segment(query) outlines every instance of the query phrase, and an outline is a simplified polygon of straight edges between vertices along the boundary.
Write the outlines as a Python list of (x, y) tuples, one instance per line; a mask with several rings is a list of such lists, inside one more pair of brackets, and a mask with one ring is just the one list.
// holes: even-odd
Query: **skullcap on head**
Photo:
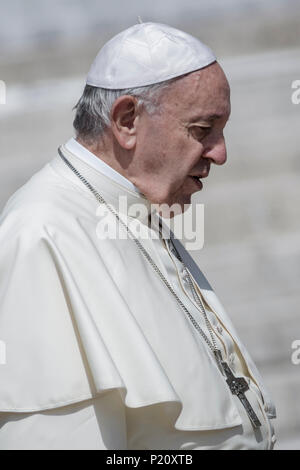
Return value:
[(211, 50), (198, 39), (184, 32), (164, 24), (148, 22), (135, 25), (116, 35), (103, 46), (96, 57), (89, 71), (86, 82), (89, 85), (109, 89), (121, 89), (139, 87), (154, 84), (201, 69), (216, 61), (216, 57)]

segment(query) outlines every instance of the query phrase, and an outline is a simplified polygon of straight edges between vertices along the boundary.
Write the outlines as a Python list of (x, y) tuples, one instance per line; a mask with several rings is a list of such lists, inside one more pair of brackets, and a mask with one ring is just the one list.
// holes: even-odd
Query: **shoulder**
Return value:
[(59, 231), (78, 224), (81, 217), (93, 219), (96, 215), (93, 200), (83, 191), (71, 182), (57, 174), (53, 171), (50, 164), (46, 164), (41, 170), (36, 173), (20, 188), (13, 194), (7, 202), (0, 216), (0, 238), (4, 233), (13, 236), (19, 233), (33, 232), (37, 234), (43, 232), (47, 226)]

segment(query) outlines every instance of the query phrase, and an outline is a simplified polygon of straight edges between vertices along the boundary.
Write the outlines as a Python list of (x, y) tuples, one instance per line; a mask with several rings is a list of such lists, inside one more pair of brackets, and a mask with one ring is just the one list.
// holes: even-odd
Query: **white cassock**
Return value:
[[(93, 195), (59, 157), (55, 157), (10, 198), (1, 216), (0, 241), (0, 340), (6, 345), (6, 364), (0, 364), (0, 449), (271, 449), (276, 441), (270, 419), (275, 417), (275, 408), (264, 387), (260, 375), (213, 291), (203, 276), (204, 284), (196, 287), (206, 306), (218, 346), (235, 373), (246, 378), (250, 388), (245, 394), (263, 426), (254, 430), (244, 408), (237, 397), (231, 393), (210, 349), (185, 315), (174, 298), (131, 239), (113, 239), (101, 236), (99, 204)], [(119, 195), (126, 196), (128, 205), (143, 204), (148, 217), (150, 204), (130, 183), (107, 166), (72, 139), (62, 149), (66, 157), (109, 203), (117, 207)], [(193, 297), (181, 263), (177, 258), (167, 240), (151, 237), (142, 242), (183, 303), (209, 337), (203, 317)], [(148, 218), (137, 215), (135, 222), (146, 227)]]

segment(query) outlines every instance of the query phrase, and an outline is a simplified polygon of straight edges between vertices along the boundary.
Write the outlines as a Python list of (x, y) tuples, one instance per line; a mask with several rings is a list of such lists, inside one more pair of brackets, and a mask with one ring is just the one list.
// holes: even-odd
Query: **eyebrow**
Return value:
[(212, 114), (210, 115), (202, 115), (193, 117), (190, 121), (192, 122), (201, 121), (199, 120), (206, 121), (211, 121), (225, 117), (221, 114)]

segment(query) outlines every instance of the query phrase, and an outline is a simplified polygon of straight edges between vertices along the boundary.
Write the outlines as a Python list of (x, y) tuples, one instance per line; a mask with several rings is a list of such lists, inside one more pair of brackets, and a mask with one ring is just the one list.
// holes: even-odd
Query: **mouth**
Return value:
[(193, 183), (197, 186), (198, 190), (201, 190), (203, 188), (203, 184), (201, 180), (200, 181), (200, 177), (196, 176), (190, 175), (188, 176), (192, 181), (193, 179)]

